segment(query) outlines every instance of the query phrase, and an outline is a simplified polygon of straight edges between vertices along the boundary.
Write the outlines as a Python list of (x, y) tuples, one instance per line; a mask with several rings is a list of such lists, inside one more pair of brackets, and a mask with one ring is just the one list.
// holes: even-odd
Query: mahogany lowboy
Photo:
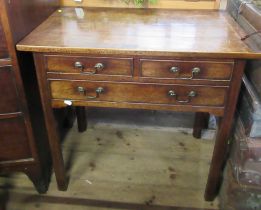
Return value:
[[(205, 126), (205, 120), (210, 112), (220, 118), (219, 125), (205, 195), (206, 200), (213, 200), (218, 192), (227, 150), (227, 144), (243, 73), (246, 60), (261, 58), (261, 53), (252, 51), (240, 38), (243, 33), (233, 20), (224, 12), (210, 11), (191, 11), (127, 9), (87, 8), (83, 10), (84, 16), (78, 17), (73, 8), (63, 8), (53, 14), (48, 19), (17, 45), (17, 50), (33, 52), (45, 115), (45, 120), (48, 131), (57, 181), (59, 189), (66, 189), (65, 169), (52, 108), (64, 107), (70, 104), (77, 107), (79, 117), (85, 114), (81, 107), (87, 106), (161, 110), (184, 111), (196, 112), (196, 119), (194, 129), (194, 136), (199, 137), (200, 130)], [(80, 127), (84, 130), (86, 122)]]

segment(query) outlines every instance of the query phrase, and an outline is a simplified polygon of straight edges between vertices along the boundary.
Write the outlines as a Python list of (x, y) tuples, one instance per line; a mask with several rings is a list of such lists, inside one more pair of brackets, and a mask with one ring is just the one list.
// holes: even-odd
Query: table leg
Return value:
[(79, 132), (83, 132), (86, 131), (87, 127), (87, 119), (85, 107), (77, 106), (76, 109), (76, 113), (78, 126), (78, 130)]
[(228, 140), (230, 133), (230, 128), (229, 124), (232, 124), (232, 119), (234, 118), (229, 119), (225, 116), (226, 117), (220, 118), (219, 127), (217, 132), (215, 145), (213, 153), (212, 161), (208, 177), (208, 180), (205, 193), (205, 199), (208, 201), (212, 201), (218, 193), (222, 180), (222, 172), (224, 168), (225, 164), (225, 160), (227, 159), (228, 145)]
[(195, 116), (193, 131), (193, 135), (194, 137), (199, 139), (200, 137), (201, 139), (201, 135), (202, 129), (206, 129), (208, 128), (208, 124), (209, 118), (210, 117), (209, 113), (197, 112), (196, 111)]
[(75, 116), (75, 112), (74, 107), (70, 106), (69, 106), (65, 108), (66, 110), (66, 114), (65, 119), (63, 124), (65, 128), (72, 128), (74, 123)]
[(227, 159), (228, 144), (228, 140), (233, 122), (237, 101), (238, 96), (240, 91), (241, 83), (242, 78), (245, 64), (245, 61), (241, 60), (237, 60), (235, 63), (232, 79), (230, 84), (230, 88), (227, 96), (226, 109), (225, 109), (223, 117), (220, 118), (219, 123), (213, 154), (209, 172), (207, 184), (205, 192), (205, 200), (209, 201), (213, 201), (219, 191), (220, 186), (222, 181), (223, 170), (225, 165), (226, 157)]
[(54, 171), (56, 177), (57, 185), (59, 190), (63, 191), (67, 190), (68, 184), (68, 180), (66, 176), (66, 173), (62, 154), (62, 150), (60, 142), (60, 137), (58, 133), (57, 123), (55, 119), (52, 107), (51, 101), (51, 97), (50, 93), (51, 93), (48, 81), (47, 82), (46, 71), (44, 67), (44, 59), (42, 55), (37, 53), (34, 54), (34, 59), (37, 71), (37, 76), (40, 93), (42, 104), (44, 114), (44, 118), (47, 131), (50, 148), (52, 159), (52, 163)]
[(48, 134), (49, 143), (52, 156), (52, 162), (54, 170), (56, 177), (58, 188), (59, 190), (63, 191), (67, 190), (68, 185), (68, 181), (66, 175), (64, 163), (62, 153), (60, 142), (60, 137), (58, 133), (57, 122), (56, 122), (52, 108), (49, 104), (50, 101), (46, 101), (46, 103), (44, 103), (43, 108), (45, 115), (45, 121)]

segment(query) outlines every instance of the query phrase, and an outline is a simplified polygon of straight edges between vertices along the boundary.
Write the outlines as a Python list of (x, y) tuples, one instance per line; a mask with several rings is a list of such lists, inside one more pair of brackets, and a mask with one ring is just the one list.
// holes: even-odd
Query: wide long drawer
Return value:
[(99, 57), (95, 57), (73, 56), (66, 56), (46, 55), (45, 57), (46, 61), (46, 65), (47, 71), (51, 72), (70, 73), (77, 73), (89, 75), (114, 75), (131, 76), (133, 71), (133, 58), (121, 58)]
[(17, 112), (20, 111), (19, 109), (17, 92), (15, 83), (15, 79), (13, 75), (13, 73), (11, 69), (11, 66), (5, 66), (1, 67), (0, 65), (0, 95), (1, 99), (0, 106), (0, 114)]
[(128, 83), (111, 82), (71, 81), (52, 80), (50, 83), (52, 97), (53, 99), (72, 100), (97, 101), (118, 102), (140, 103), (159, 104), (187, 105), (200, 106), (216, 106), (221, 107), (224, 105), (227, 91), (227, 87), (196, 86), (152, 84)]
[(174, 60), (162, 60), (140, 59), (140, 75), (143, 77), (161, 78), (170, 79), (178, 79), (197, 80), (201, 79), (202, 80), (230, 80), (232, 74), (234, 63), (231, 61), (226, 62), (220, 61), (196, 61)]

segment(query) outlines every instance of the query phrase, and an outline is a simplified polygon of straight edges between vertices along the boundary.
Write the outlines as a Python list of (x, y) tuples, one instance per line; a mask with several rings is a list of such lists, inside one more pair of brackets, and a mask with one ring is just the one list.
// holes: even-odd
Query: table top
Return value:
[(226, 12), (214, 11), (198, 11), (147, 9), (98, 8), (85, 8), (77, 14), (75, 8), (63, 8), (58, 10), (20, 42), (17, 46), (17, 50), (24, 51), (43, 52), (66, 53), (114, 54), (129, 55), (163, 56), (194, 57), (233, 58), (261, 58), (261, 52), (255, 52), (247, 46), (245, 42), (240, 39), (245, 35), (238, 25)]

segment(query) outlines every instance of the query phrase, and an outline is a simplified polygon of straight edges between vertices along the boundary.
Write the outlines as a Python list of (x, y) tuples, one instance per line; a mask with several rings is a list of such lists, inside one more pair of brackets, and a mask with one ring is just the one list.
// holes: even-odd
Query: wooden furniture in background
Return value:
[(47, 191), (48, 185), (48, 178), (50, 170), (50, 163), (48, 159), (49, 150), (41, 103), (36, 79), (33, 74), (34, 65), (31, 55), (19, 54), (16, 53), (15, 44), (42, 22), (49, 15), (53, 12), (57, 5), (54, 1), (43, 1), (31, 0), (33, 1), (19, 0), (10, 1), (4, 0), (0, 0), (0, 93), (1, 100), (0, 105), (0, 173), (19, 172), (24, 172), (32, 181), (38, 191), (42, 193)]
[(74, 8), (63, 8), (52, 15), (29, 35), (17, 45), (17, 50), (33, 52), (36, 66), (38, 79), (52, 153), (57, 182), (60, 189), (66, 189), (65, 175), (61, 149), (57, 132), (52, 107), (64, 107), (68, 105), (79, 106), (163, 110), (202, 112), (210, 113), (220, 117), (219, 126), (205, 194), (206, 200), (213, 200), (218, 193), (224, 164), (228, 138), (231, 127), (246, 59), (261, 59), (261, 53), (253, 52), (240, 38), (241, 30), (231, 18), (226, 13), (214, 11), (182, 11), (149, 9), (145, 10), (133, 9), (83, 8), (83, 16), (78, 17)]

